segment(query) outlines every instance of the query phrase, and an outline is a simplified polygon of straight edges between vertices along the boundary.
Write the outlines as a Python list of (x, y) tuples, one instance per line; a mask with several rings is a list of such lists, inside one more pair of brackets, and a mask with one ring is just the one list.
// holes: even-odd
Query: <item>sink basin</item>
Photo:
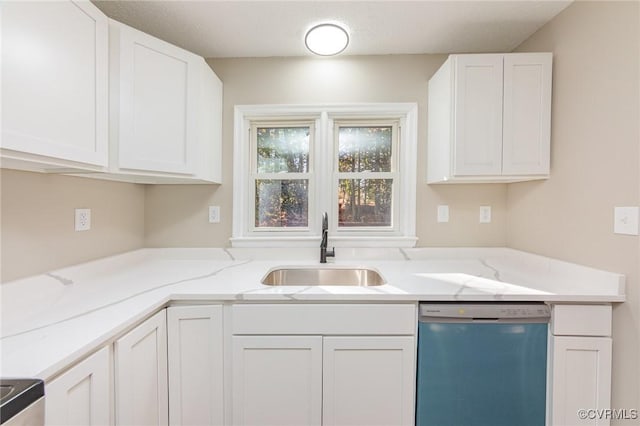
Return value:
[(270, 270), (262, 280), (262, 284), (273, 286), (378, 286), (386, 283), (383, 277), (375, 269), (360, 267), (347, 267), (332, 266), (328, 267), (281, 267)]

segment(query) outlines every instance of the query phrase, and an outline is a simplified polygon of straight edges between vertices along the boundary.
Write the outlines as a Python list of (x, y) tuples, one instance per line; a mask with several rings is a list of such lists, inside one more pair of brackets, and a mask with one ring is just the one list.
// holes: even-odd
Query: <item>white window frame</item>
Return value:
[[(321, 214), (325, 211), (329, 212), (330, 222), (329, 245), (339, 247), (413, 247), (416, 243), (416, 179), (417, 157), (417, 103), (367, 103), (363, 104), (298, 105), (237, 105), (234, 109), (233, 210), (233, 223), (231, 243), (233, 247), (314, 247), (319, 245), (321, 237)], [(397, 120), (399, 124), (396, 165), (397, 179), (394, 183), (394, 228), (377, 229), (370, 227), (363, 229), (346, 228), (337, 230), (337, 178), (336, 167), (337, 148), (334, 141), (335, 121), (364, 121), (377, 119), (390, 121)], [(315, 121), (315, 136), (311, 154), (313, 186), (318, 190), (309, 193), (309, 228), (285, 231), (281, 229), (255, 230), (253, 190), (251, 155), (251, 122), (283, 121), (288, 122), (302, 120)], [(336, 192), (320, 190), (323, 185), (328, 185)]]

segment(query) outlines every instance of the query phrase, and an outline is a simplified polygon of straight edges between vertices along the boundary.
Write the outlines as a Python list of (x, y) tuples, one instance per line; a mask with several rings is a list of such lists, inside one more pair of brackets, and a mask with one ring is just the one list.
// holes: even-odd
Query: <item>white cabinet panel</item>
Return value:
[(25, 169), (44, 170), (56, 167), (73, 167), (80, 169), (101, 170), (108, 163), (108, 22), (106, 16), (88, 1), (57, 1), (53, 2), (5, 2), (2, 6), (2, 149), (3, 165)]
[(512, 54), (485, 54), (451, 55), (429, 81), (427, 182), (434, 183), (513, 182), (547, 178), (550, 170), (550, 134), (552, 53), (516, 53)]
[(111, 366), (110, 347), (105, 347), (82, 361), (54, 380), (46, 385), (46, 412), (45, 417), (46, 425), (79, 426), (110, 425), (112, 405)]
[(134, 425), (139, 426), (168, 424), (167, 352), (166, 310), (162, 310), (115, 342), (115, 371), (116, 425)]
[(323, 344), (323, 425), (412, 425), (414, 420), (415, 344), (413, 337), (325, 337)]
[(503, 55), (463, 55), (456, 58), (455, 65), (455, 117), (454, 121), (455, 129), (455, 168), (454, 173), (461, 176), (472, 175), (497, 175), (501, 174), (502, 148), (502, 107), (503, 85)]
[(202, 57), (115, 21), (110, 21), (110, 174), (96, 177), (145, 183), (221, 183), (222, 94), (222, 83)]
[(119, 85), (118, 98), (119, 135), (117, 139), (119, 168), (187, 174), (195, 174), (196, 154), (196, 133), (199, 79), (199, 67), (202, 58), (134, 29), (112, 21), (110, 28), (112, 32), (112, 49), (116, 49), (118, 63), (112, 64), (112, 83), (116, 78)]
[(503, 146), (503, 174), (509, 175), (530, 174), (548, 174), (550, 166), (550, 144), (551, 94), (552, 86), (551, 75), (552, 71), (551, 60), (551, 55), (546, 53), (536, 54), (505, 54), (504, 61), (504, 123)]
[(596, 409), (600, 410), (610, 408), (611, 372), (612, 340), (608, 337), (561, 337), (553, 336), (552, 341), (552, 367), (551, 424), (559, 426), (584, 425), (609, 425), (609, 419), (579, 419), (578, 412), (582, 409)]
[(170, 425), (223, 425), (223, 321), (222, 306), (181, 306), (167, 308), (168, 332), (169, 408)]
[(232, 376), (233, 398), (233, 406), (232, 421), (234, 425), (321, 425), (322, 387), (322, 336), (233, 336), (233, 372)]

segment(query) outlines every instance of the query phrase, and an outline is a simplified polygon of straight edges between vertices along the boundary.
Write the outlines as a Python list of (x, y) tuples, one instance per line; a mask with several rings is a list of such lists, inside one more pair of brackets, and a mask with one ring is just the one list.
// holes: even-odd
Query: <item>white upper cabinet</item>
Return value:
[(428, 117), (428, 162), (427, 179), (429, 183), (511, 182), (547, 178), (549, 174), (550, 156), (550, 128), (552, 53), (518, 53), (514, 54), (491, 54), (451, 55), (429, 82)]
[(222, 84), (202, 58), (194, 54), (115, 21), (110, 21), (110, 139), (111, 143), (110, 166), (112, 174), (130, 177), (133, 181), (152, 183), (191, 181), (220, 182), (220, 155)]
[(2, 167), (41, 171), (67, 169), (104, 171), (108, 160), (108, 19), (89, 1), (57, 1), (53, 2), (3, 2), (1, 11), (2, 25)]

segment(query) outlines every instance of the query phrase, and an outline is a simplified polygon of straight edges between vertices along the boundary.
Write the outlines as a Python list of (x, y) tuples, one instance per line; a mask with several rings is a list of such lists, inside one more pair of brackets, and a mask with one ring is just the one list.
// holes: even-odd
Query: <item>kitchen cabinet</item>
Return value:
[(233, 396), (233, 425), (320, 425), (322, 420), (322, 336), (233, 336), (233, 372), (232, 376)]
[(232, 307), (233, 371), (232, 379), (233, 395), (232, 424), (244, 425), (293, 424), (339, 425), (354, 424), (385, 424), (410, 425), (414, 422), (416, 308), (414, 304), (351, 304), (335, 305), (307, 304), (287, 305), (271, 304), (245, 305), (239, 304)]
[(118, 22), (110, 20), (110, 167), (111, 177), (143, 183), (179, 183), (220, 182), (222, 84), (203, 58)]
[(332, 336), (323, 338), (323, 425), (412, 425), (414, 420), (414, 397), (413, 388), (415, 380), (415, 338), (408, 336), (360, 337)]
[(2, 167), (36, 171), (59, 172), (73, 170), (105, 171), (108, 163), (108, 21), (105, 15), (88, 1), (58, 1), (54, 2), (4, 2), (2, 8)]
[(427, 182), (434, 183), (510, 182), (548, 178), (550, 167), (550, 136), (552, 53), (514, 53), (510, 54), (485, 54), (451, 55), (429, 81), (428, 110), (428, 139)]
[(168, 425), (167, 342), (166, 310), (163, 309), (123, 336), (115, 341), (115, 400), (116, 425)]
[(552, 311), (551, 364), (551, 394), (549, 411), (552, 425), (610, 425), (608, 418), (590, 418), (582, 419), (578, 416), (579, 410), (605, 410), (610, 408), (612, 353), (611, 324), (611, 305), (555, 305)]
[(111, 356), (110, 347), (104, 347), (76, 365), (46, 385), (45, 421), (47, 425), (75, 426), (111, 425), (113, 403), (112, 394)]
[(174, 306), (167, 308), (168, 344), (169, 422), (172, 425), (223, 425), (223, 417), (223, 310), (222, 305), (207, 305), (203, 306)]

